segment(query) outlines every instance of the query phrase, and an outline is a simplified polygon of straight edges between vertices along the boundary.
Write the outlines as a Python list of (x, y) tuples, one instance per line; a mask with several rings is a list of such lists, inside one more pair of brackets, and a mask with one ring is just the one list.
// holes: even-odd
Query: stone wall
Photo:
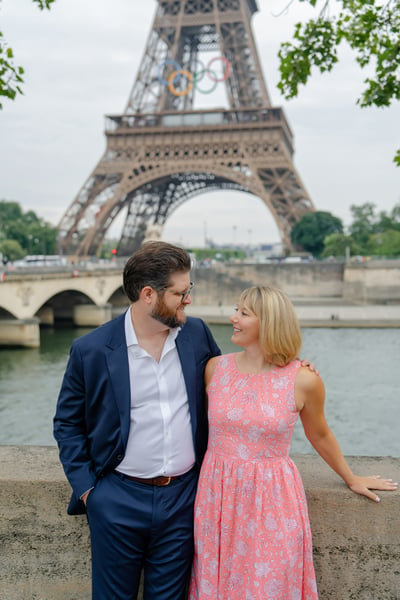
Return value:
[(311, 302), (334, 298), (345, 303), (372, 304), (381, 304), (400, 303), (400, 260), (385, 261), (381, 260), (347, 264), (332, 262), (286, 263), (261, 263), (257, 264), (245, 263), (216, 263), (210, 268), (197, 267), (192, 274), (196, 287), (193, 297), (195, 304), (202, 305), (232, 304), (236, 302), (240, 291), (252, 285), (272, 285), (285, 290), (291, 298), (303, 299)]
[[(65, 514), (70, 490), (58, 461), (57, 449), (52, 447), (0, 446), (0, 600), (90, 600), (90, 555), (87, 523), (84, 516), (72, 517)], [(312, 455), (293, 456), (302, 474), (308, 500), (314, 548), (314, 559), (321, 600), (400, 600), (400, 491), (380, 493), (382, 501), (378, 504), (352, 493), (319, 457)], [(355, 472), (362, 474), (379, 474), (400, 480), (400, 459), (384, 458), (349, 457), (349, 462)]]
[(217, 264), (210, 268), (198, 268), (192, 273), (196, 286), (194, 297), (195, 302), (200, 305), (229, 304), (235, 303), (239, 294), (243, 289), (252, 285), (270, 285), (278, 287), (286, 291), (290, 297), (304, 297), (308, 299), (326, 297), (341, 297), (343, 290), (343, 279), (344, 265), (340, 263), (316, 263), (292, 264), (253, 264), (231, 263)]
[(343, 290), (343, 295), (344, 299), (355, 300), (366, 303), (400, 303), (400, 261), (371, 261), (356, 265), (349, 264), (344, 271)]

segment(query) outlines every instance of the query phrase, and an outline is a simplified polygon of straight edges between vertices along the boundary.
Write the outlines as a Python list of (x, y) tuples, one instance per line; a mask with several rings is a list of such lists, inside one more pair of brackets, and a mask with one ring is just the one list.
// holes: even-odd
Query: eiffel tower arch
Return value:
[[(293, 164), (293, 137), (282, 108), (272, 107), (261, 69), (250, 21), (252, 16), (258, 9), (256, 0), (157, 0), (155, 15), (138, 73), (123, 114), (106, 116), (106, 151), (59, 223), (59, 247), (63, 253), (88, 256), (99, 254), (105, 235), (122, 210), (126, 214), (118, 247), (118, 255), (129, 255), (156, 231), (159, 235), (166, 221), (179, 206), (194, 196), (214, 190), (229, 189), (250, 193), (260, 198), (274, 218), (284, 246), (291, 249), (290, 230), (303, 214), (315, 209)], [(226, 108), (201, 109), (195, 108), (195, 99), (203, 94), (220, 93), (224, 91)]]

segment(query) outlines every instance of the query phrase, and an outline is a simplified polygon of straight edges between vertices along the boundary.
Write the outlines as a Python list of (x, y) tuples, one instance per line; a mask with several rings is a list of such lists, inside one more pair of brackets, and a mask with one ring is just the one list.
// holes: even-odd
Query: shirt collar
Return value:
[[(134, 346), (134, 345), (139, 346), (137, 338), (136, 333), (133, 326), (130, 307), (129, 307), (125, 315), (125, 332), (127, 347)], [(165, 344), (173, 344), (181, 329), (181, 327), (177, 327), (169, 330), (169, 333)]]

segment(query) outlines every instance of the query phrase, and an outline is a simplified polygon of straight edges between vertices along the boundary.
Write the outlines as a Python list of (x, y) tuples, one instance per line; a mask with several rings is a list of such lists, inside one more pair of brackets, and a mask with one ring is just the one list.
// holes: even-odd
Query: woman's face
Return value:
[(233, 334), (231, 340), (234, 343), (240, 346), (245, 347), (259, 342), (259, 318), (247, 307), (245, 302), (242, 302), (236, 309), (230, 320), (233, 326)]

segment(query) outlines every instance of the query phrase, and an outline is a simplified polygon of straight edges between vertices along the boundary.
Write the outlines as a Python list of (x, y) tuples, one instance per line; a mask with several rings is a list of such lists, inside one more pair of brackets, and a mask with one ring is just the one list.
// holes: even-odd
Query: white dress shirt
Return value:
[(169, 331), (159, 363), (139, 345), (132, 322), (130, 309), (125, 315), (125, 331), (127, 343), (129, 366), (131, 401), (130, 418), (130, 430), (125, 457), (117, 467), (118, 471), (128, 475), (144, 478), (150, 478), (161, 475), (170, 476), (184, 474), (195, 464), (195, 456), (187, 394), (180, 362), (175, 342), (180, 327)]

